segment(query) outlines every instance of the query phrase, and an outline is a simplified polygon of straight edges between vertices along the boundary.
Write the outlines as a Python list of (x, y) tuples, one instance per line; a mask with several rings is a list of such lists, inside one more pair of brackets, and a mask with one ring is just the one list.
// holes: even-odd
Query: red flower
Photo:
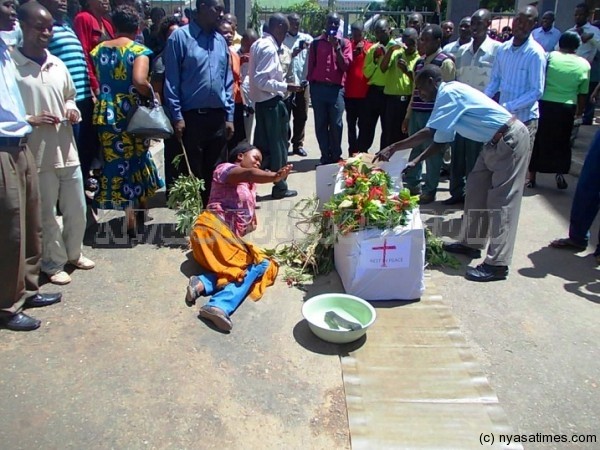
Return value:
[(352, 187), (355, 183), (355, 182), (354, 178), (347, 178), (345, 181), (346, 188), (347, 187)]

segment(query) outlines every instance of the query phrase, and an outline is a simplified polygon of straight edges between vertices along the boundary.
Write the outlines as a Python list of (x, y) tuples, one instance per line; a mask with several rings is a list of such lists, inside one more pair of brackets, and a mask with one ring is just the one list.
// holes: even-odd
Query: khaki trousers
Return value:
[(472, 248), (484, 249), (489, 244), (485, 262), (491, 265), (502, 266), (510, 266), (515, 243), (521, 203), (529, 160), (531, 142), (529, 130), (522, 122), (516, 121), (496, 145), (486, 144), (479, 155), (474, 167), (467, 179), (462, 242)]
[(20, 311), (26, 298), (37, 293), (42, 245), (41, 236), (41, 212), (37, 168), (32, 154), (26, 146), (19, 147), (0, 147), (0, 311), (15, 313)]

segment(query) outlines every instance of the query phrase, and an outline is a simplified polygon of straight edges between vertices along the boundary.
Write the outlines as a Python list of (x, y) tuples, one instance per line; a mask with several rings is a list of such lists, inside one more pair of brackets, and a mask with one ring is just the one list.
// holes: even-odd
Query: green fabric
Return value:
[[(261, 150), (263, 157), (262, 167), (276, 172), (287, 164), (288, 156), (288, 128), (289, 118), (287, 108), (284, 102), (280, 98), (275, 98), (268, 101), (257, 103), (255, 107), (256, 124), (254, 138), (254, 145)], [(272, 191), (273, 194), (284, 194), (288, 189), (286, 179), (274, 184)]]
[(418, 50), (411, 55), (407, 55), (404, 48), (393, 52), (390, 61), (389, 67), (386, 73), (384, 93), (387, 95), (403, 95), (408, 96), (412, 95), (413, 87), (413, 81), (398, 68), (397, 62), (399, 58), (403, 58), (407, 63), (409, 70), (413, 71), (416, 62), (419, 58)]
[(383, 48), (385, 52), (390, 46), (396, 45), (394, 41), (390, 40), (386, 46), (379, 43), (373, 45), (367, 52), (363, 68), (363, 74), (368, 80), (368, 84), (382, 87), (385, 86), (387, 74), (382, 72), (380, 66), (381, 62), (384, 58), (384, 54), (379, 57), (377, 63), (374, 60), (375, 52), (379, 49)]
[(542, 100), (567, 104), (577, 104), (577, 94), (587, 94), (589, 90), (590, 72), (590, 64), (582, 58), (573, 54), (565, 54), (558, 51), (550, 52), (547, 68), (546, 77), (546, 84)]

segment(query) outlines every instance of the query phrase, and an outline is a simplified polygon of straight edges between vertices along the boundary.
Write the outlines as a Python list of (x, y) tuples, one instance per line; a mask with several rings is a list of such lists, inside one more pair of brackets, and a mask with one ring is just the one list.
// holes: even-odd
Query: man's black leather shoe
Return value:
[(507, 278), (508, 274), (508, 266), (495, 266), (484, 263), (474, 268), (468, 266), (465, 276), (466, 279), (471, 281), (484, 282), (503, 280)]
[(61, 302), (62, 294), (58, 293), (52, 294), (40, 294), (38, 293), (26, 299), (24, 304), (24, 308), (35, 308), (48, 306), (56, 303)]
[(298, 155), (302, 157), (306, 157), (307, 156), (307, 152), (304, 150), (305, 149), (301, 147), (294, 150), (293, 149), (293, 154)]
[(0, 327), (8, 329), (14, 331), (31, 331), (36, 329), (40, 327), (41, 321), (22, 313), (7, 315), (0, 315)]
[(273, 199), (280, 199), (294, 197), (298, 195), (297, 191), (293, 190), (288, 190), (283, 193), (279, 193), (277, 194), (273, 193), (272, 196)]
[(454, 196), (456, 197), (451, 197), (441, 202), (442, 204), (447, 205), (454, 205), (462, 203), (464, 203), (464, 196), (457, 196), (459, 197)]
[(460, 243), (451, 243), (447, 244), (443, 244), (443, 249), (449, 253), (462, 254), (474, 259), (481, 257), (481, 251), (467, 246)]

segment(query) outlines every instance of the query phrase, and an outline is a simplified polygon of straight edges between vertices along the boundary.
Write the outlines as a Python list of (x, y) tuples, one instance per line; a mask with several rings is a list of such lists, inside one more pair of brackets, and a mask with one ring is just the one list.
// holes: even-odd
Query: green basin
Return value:
[[(375, 310), (369, 303), (362, 299), (351, 295), (338, 293), (329, 293), (316, 296), (308, 300), (303, 304), (302, 313), (313, 333), (320, 338), (328, 342), (341, 344), (355, 341), (365, 335), (367, 330), (374, 322), (376, 318), (376, 314)], [(342, 328), (336, 329), (329, 326), (325, 320), (325, 314), (330, 311), (334, 311), (333, 312), (344, 319), (361, 324), (362, 328), (358, 330), (350, 330)]]

